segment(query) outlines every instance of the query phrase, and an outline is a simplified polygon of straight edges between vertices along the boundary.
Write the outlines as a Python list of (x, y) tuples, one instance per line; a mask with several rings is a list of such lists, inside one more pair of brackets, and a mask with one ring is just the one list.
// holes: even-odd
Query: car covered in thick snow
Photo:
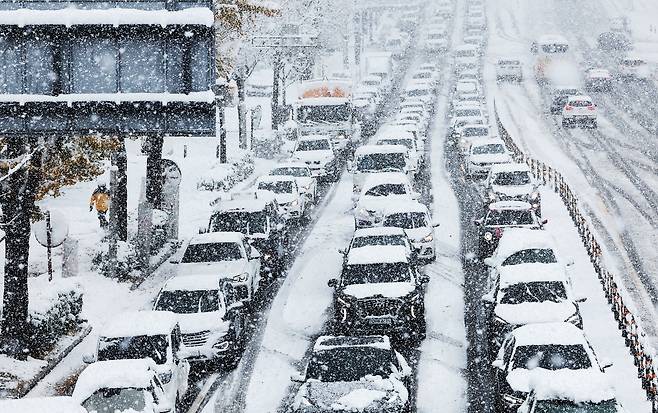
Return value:
[(307, 164), (300, 162), (281, 162), (270, 170), (269, 175), (278, 176), (289, 176), (294, 177), (297, 181), (299, 189), (304, 193), (309, 203), (314, 204), (317, 202), (317, 178), (313, 176), (311, 171)]
[(403, 246), (407, 251), (407, 255), (410, 262), (415, 262), (417, 255), (415, 248), (407, 234), (402, 228), (396, 227), (372, 227), (368, 228), (358, 229), (353, 234), (351, 242), (346, 250), (340, 250), (344, 257), (344, 263), (346, 263), (351, 250), (365, 247), (378, 246)]
[(559, 86), (552, 88), (551, 95), (550, 114), (556, 115), (561, 113), (566, 103), (569, 96), (573, 96), (582, 94), (581, 90), (576, 86)]
[(495, 379), (498, 398), (496, 412), (516, 412), (531, 390), (533, 383), (558, 379), (565, 375), (578, 376), (578, 380), (586, 383), (593, 376), (600, 374), (603, 370), (582, 330), (570, 323), (553, 323), (529, 324), (518, 328), (509, 333), (492, 365), (495, 369)]
[(524, 163), (507, 163), (507, 164), (492, 165), (484, 185), (485, 189), (485, 203), (512, 200), (529, 202), (536, 211), (538, 215), (541, 215), (541, 195), (538, 189), (538, 183), (533, 176), (529, 166)]
[(353, 176), (353, 194), (360, 194), (367, 177), (381, 173), (396, 172), (407, 174), (412, 180), (414, 172), (411, 168), (411, 162), (408, 149), (402, 145), (363, 145), (355, 151), (354, 159), (349, 165), (349, 169)]
[(488, 140), (494, 137), (491, 132), (491, 128), (490, 125), (477, 125), (467, 124), (461, 128), (461, 131), (458, 140), (460, 153), (467, 156), (469, 149), (473, 143), (484, 140)]
[(618, 67), (618, 74), (621, 79), (630, 80), (646, 80), (650, 78), (650, 69), (648, 64), (642, 57), (630, 55), (621, 59), (620, 59)]
[(418, 201), (402, 200), (388, 203), (383, 213), (383, 226), (397, 227), (403, 229), (411, 240), (416, 250), (418, 258), (427, 262), (435, 261), (436, 257), (435, 236), (435, 228), (440, 225), (433, 221), (426, 206)]
[(418, 140), (414, 138), (412, 134), (408, 132), (400, 131), (395, 132), (393, 131), (388, 132), (384, 131), (374, 138), (374, 143), (377, 145), (404, 145), (409, 151), (410, 167), (410, 172), (415, 175), (417, 174), (423, 162), (423, 150), (418, 145)]
[(479, 253), (481, 258), (489, 257), (496, 248), (500, 239), (507, 229), (514, 228), (542, 229), (547, 220), (540, 221), (531, 205), (529, 203), (521, 201), (500, 201), (489, 204), (484, 217), (474, 221), (475, 225), (479, 227)]
[(410, 200), (419, 198), (420, 194), (415, 191), (411, 183), (405, 174), (397, 172), (386, 172), (384, 173), (374, 174), (366, 178), (361, 192), (356, 203), (354, 212), (355, 228), (362, 228), (381, 225), (383, 221), (384, 211), (391, 202), (402, 200)]
[(469, 148), (466, 163), (466, 173), (468, 177), (486, 176), (491, 168), (496, 165), (510, 163), (512, 159), (509, 152), (506, 147), (504, 142), (497, 137), (492, 139), (480, 139), (473, 141)]
[(425, 82), (410, 82), (406, 87), (404, 93), (405, 98), (416, 99), (422, 100), (427, 103), (431, 103), (435, 98), (434, 90), (435, 86), (431, 83)]
[(176, 314), (181, 330), (182, 346), (179, 352), (180, 357), (196, 361), (201, 360), (224, 361), (231, 365), (235, 364), (240, 358), (246, 341), (246, 326), (249, 321), (249, 313), (240, 300), (232, 284), (221, 276), (208, 276), (180, 275), (171, 278), (164, 284), (155, 301), (153, 310), (158, 311), (169, 311)]
[(507, 80), (513, 80), (519, 82), (523, 81), (523, 67), (522, 63), (519, 59), (515, 58), (505, 58), (497, 60), (496, 71), (496, 78), (498, 81)]
[(414, 263), (409, 260), (407, 250), (402, 246), (369, 246), (351, 250), (344, 265), (339, 279), (331, 279), (327, 284), (334, 289), (334, 314), (332, 323), (334, 330), (342, 334), (351, 333), (372, 333), (393, 335), (403, 339), (423, 339), (425, 334), (425, 320), (424, 301), (425, 285), (430, 279), (426, 276), (421, 274)]
[(590, 91), (599, 92), (606, 92), (612, 90), (612, 76), (609, 70), (601, 68), (592, 68), (587, 71), (585, 77), (585, 86), (586, 90)]
[(349, 413), (357, 411), (364, 413), (395, 413), (408, 411), (410, 403), (410, 381), (412, 370), (404, 358), (392, 348), (389, 338), (384, 336), (322, 336), (317, 339), (304, 372), (290, 377), (293, 381), (302, 383), (296, 394), (290, 411), (294, 413)]
[(81, 406), (77, 400), (68, 396), (58, 396), (56, 397), (26, 397), (19, 399), (0, 399), (0, 411), (5, 412), (17, 412), (40, 413), (87, 413), (87, 410)]
[(587, 126), (591, 128), (597, 128), (597, 105), (595, 104), (590, 96), (582, 95), (576, 95), (574, 96), (569, 96), (562, 110), (562, 126), (567, 127), (574, 127), (577, 125)]
[(196, 235), (189, 239), (174, 257), (169, 261), (176, 266), (177, 275), (211, 276), (220, 275), (229, 280), (235, 286), (240, 300), (250, 303), (253, 299), (260, 286), (261, 276), (261, 254), (249, 244), (244, 234), (236, 232), (212, 232)]
[(453, 53), (454, 63), (454, 67), (457, 72), (464, 69), (476, 68), (479, 64), (479, 47), (469, 44), (464, 44), (454, 48)]
[[(72, 397), (80, 403), (87, 412), (140, 413), (154, 413), (175, 412), (179, 401), (179, 395), (167, 391), (160, 380), (155, 363), (150, 359), (142, 359), (140, 360), (121, 360), (101, 361), (90, 364), (78, 377)], [(76, 412), (78, 410), (72, 410), (66, 413)]]
[(310, 135), (300, 137), (296, 143), (293, 151), (291, 155), (291, 159), (303, 162), (311, 169), (312, 175), (320, 179), (326, 179), (332, 181), (336, 181), (340, 173), (340, 167), (336, 156), (331, 138), (327, 136), (321, 136)]
[(298, 181), (295, 177), (287, 175), (278, 176), (272, 175), (268, 175), (259, 177), (256, 182), (255, 187), (258, 192), (263, 191), (272, 193), (276, 199), (280, 214), (286, 218), (299, 219), (303, 219), (307, 214), (307, 202), (309, 202), (305, 190), (301, 188)]

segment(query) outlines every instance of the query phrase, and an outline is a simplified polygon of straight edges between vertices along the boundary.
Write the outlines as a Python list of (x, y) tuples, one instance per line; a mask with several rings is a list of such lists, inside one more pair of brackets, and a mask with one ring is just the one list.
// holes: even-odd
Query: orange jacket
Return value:
[(110, 198), (108, 194), (100, 192), (95, 192), (97, 193), (92, 194), (90, 201), (90, 206), (95, 205), (96, 210), (99, 212), (107, 212), (109, 208), (110, 204)]

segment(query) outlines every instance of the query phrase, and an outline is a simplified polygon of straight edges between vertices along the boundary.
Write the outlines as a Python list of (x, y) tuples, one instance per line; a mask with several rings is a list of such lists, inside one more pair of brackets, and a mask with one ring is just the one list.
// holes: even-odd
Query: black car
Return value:
[(424, 299), (425, 285), (430, 278), (421, 274), (409, 259), (407, 249), (402, 246), (369, 246), (351, 250), (339, 279), (331, 279), (328, 284), (335, 289), (334, 298), (334, 315), (333, 324), (335, 331), (339, 334), (355, 333), (360, 334), (387, 334), (402, 339), (422, 339), (425, 335)]
[(489, 204), (484, 217), (475, 221), (475, 225), (479, 227), (479, 253), (481, 258), (485, 258), (490, 256), (496, 248), (501, 237), (505, 229), (514, 228), (542, 229), (547, 220), (540, 221), (534, 209), (529, 203), (521, 201), (500, 201)]
[(208, 232), (240, 232), (247, 236), (250, 244), (260, 252), (262, 263), (261, 270), (272, 276), (278, 276), (283, 270), (287, 256), (288, 233), (284, 218), (278, 213), (279, 209), (275, 198), (270, 194), (262, 192), (234, 194), (231, 199), (216, 201), (216, 208), (210, 219)]

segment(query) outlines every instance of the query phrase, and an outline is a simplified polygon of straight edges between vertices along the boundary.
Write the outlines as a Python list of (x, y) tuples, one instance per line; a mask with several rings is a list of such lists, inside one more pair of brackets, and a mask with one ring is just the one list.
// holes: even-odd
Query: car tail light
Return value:
[(494, 232), (495, 237), (497, 238), (501, 238), (502, 236), (503, 230), (500, 228), (496, 228)]
[(595, 106), (593, 105), (589, 105), (588, 108), (588, 110), (595, 110)]
[(569, 111), (573, 109), (573, 107), (569, 105), (566, 105), (565, 108), (565, 110)]

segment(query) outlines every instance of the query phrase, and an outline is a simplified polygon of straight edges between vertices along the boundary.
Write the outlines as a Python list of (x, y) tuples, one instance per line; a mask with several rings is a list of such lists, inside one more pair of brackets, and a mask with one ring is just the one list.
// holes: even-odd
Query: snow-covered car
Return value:
[(495, 369), (495, 378), (498, 394), (496, 411), (505, 412), (516, 412), (529, 393), (533, 383), (549, 380), (557, 380), (565, 374), (577, 375), (585, 384), (590, 376), (599, 374), (603, 371), (593, 351), (582, 330), (570, 323), (555, 323), (529, 324), (518, 328), (509, 333), (492, 364)]
[(346, 337), (342, 336), (321, 336), (316, 341), (304, 372), (291, 376), (292, 380), (301, 384), (294, 398), (291, 409), (292, 413), (346, 413), (356, 411), (364, 413), (393, 413), (406, 411), (409, 405), (411, 369), (406, 361), (391, 345), (389, 338), (385, 336)]
[(650, 76), (650, 71), (649, 66), (645, 60), (639, 57), (629, 56), (620, 60), (618, 68), (618, 74), (621, 79), (636, 80), (647, 80)]
[(477, 68), (479, 64), (479, 49), (477, 46), (468, 44), (470, 45), (462, 45), (455, 47), (453, 51), (454, 63), (454, 67), (456, 71), (463, 69)]
[(383, 225), (386, 226), (402, 228), (410, 239), (416, 251), (418, 258), (426, 262), (433, 262), (436, 258), (435, 235), (435, 228), (440, 225), (432, 220), (429, 211), (425, 205), (417, 201), (399, 200), (397, 201), (388, 203), (383, 214)]
[(478, 69), (465, 69), (461, 71), (460, 72), (455, 80), (459, 81), (481, 81), (481, 74), (480, 74)]
[(539, 184), (534, 178), (529, 166), (525, 163), (507, 163), (507, 164), (492, 165), (484, 185), (485, 191), (485, 203), (500, 201), (515, 200), (528, 202), (535, 210), (537, 215), (541, 216), (541, 194), (538, 189)]
[(594, 68), (587, 71), (585, 79), (585, 86), (586, 90), (595, 92), (600, 91), (610, 91), (612, 88), (612, 76), (609, 70), (600, 68)]
[(552, 90), (552, 95), (550, 109), (550, 113), (555, 115), (561, 113), (570, 95), (571, 96), (580, 95), (581, 93), (580, 88), (573, 86), (566, 86), (562, 87), (557, 87)]
[(284, 218), (279, 213), (279, 209), (274, 195), (268, 192), (254, 191), (250, 192), (238, 192), (230, 194), (230, 199), (219, 199), (213, 202), (215, 208), (210, 218), (206, 232), (239, 232), (247, 236), (250, 245), (254, 246), (261, 255), (262, 269), (275, 276), (279, 274), (283, 267), (283, 261), (285, 253), (285, 246), (288, 240), (288, 233)]
[(455, 95), (462, 95), (467, 94), (469, 95), (480, 96), (481, 88), (478, 80), (474, 79), (467, 79), (456, 82), (455, 87)]
[(249, 244), (245, 235), (237, 232), (212, 232), (193, 236), (189, 241), (187, 241), (177, 254), (173, 256), (170, 262), (176, 265), (177, 275), (213, 276), (218, 274), (231, 281), (237, 291), (239, 299), (250, 304), (260, 286), (261, 276), (261, 254)]
[(121, 360), (101, 361), (90, 364), (78, 377), (72, 397), (80, 403), (86, 412), (147, 413), (175, 412), (181, 396), (167, 391), (160, 380), (155, 363), (150, 359), (142, 359), (140, 360)]
[(597, 128), (597, 109), (591, 97), (583, 95), (578, 95), (574, 96), (569, 96), (562, 111), (562, 125), (565, 127), (573, 127), (579, 124), (593, 128)]
[(403, 145), (409, 149), (409, 153), (410, 163), (409, 167), (413, 175), (418, 173), (423, 161), (423, 155), (418, 146), (418, 141), (409, 134), (405, 136), (405, 134), (397, 134), (397, 136), (386, 134), (376, 138), (375, 143), (377, 145)]
[(411, 112), (404, 112), (402, 113), (398, 113), (396, 117), (396, 122), (404, 122), (408, 121), (418, 126), (422, 130), (427, 129), (428, 123), (428, 119), (417, 113)]
[(450, 137), (454, 140), (459, 138), (464, 127), (469, 126), (479, 126), (484, 125), (487, 123), (486, 119), (482, 117), (468, 118), (463, 118), (453, 118), (450, 123)]
[(381, 225), (384, 211), (388, 204), (396, 201), (418, 199), (421, 195), (414, 190), (412, 185), (405, 174), (397, 172), (388, 172), (370, 175), (365, 181), (354, 211), (355, 228), (362, 228)]
[(357, 229), (354, 233), (351, 242), (346, 250), (340, 250), (344, 257), (344, 264), (346, 263), (350, 251), (360, 248), (374, 246), (403, 246), (407, 252), (409, 262), (413, 263), (417, 258), (416, 250), (407, 234), (402, 228), (396, 227), (371, 227), (369, 228)]
[(472, 144), (478, 141), (488, 140), (494, 138), (491, 134), (491, 129), (489, 125), (477, 125), (467, 124), (461, 128), (461, 131), (458, 140), (460, 152), (463, 155), (467, 155), (470, 148)]
[(513, 59), (498, 59), (496, 67), (496, 78), (498, 81), (507, 80), (513, 80), (519, 82), (523, 81), (523, 67), (521, 61), (518, 59)]
[(95, 355), (85, 355), (84, 361), (90, 363), (119, 360), (133, 360), (150, 359), (154, 361), (154, 368), (163, 386), (165, 394), (169, 395), (169, 400), (181, 400), (187, 391), (190, 366), (188, 361), (179, 356), (182, 343), (181, 332), (177, 317), (174, 313), (162, 311), (135, 311), (119, 314), (99, 329)]
[(497, 137), (492, 139), (478, 139), (473, 141), (469, 148), (466, 165), (466, 173), (468, 177), (486, 176), (491, 168), (496, 165), (505, 164), (511, 162), (511, 157), (502, 140)]
[(0, 399), (0, 411), (5, 412), (49, 413), (88, 413), (86, 409), (82, 407), (76, 399), (68, 396), (58, 396), (56, 397), (26, 397), (19, 399)]
[(385, 334), (403, 339), (423, 339), (425, 334), (425, 322), (424, 301), (425, 285), (430, 279), (419, 272), (414, 262), (410, 261), (405, 246), (367, 246), (351, 250), (347, 257), (339, 279), (330, 279), (328, 285), (334, 289), (334, 300), (333, 329), (341, 334)]
[(401, 172), (406, 174), (412, 178), (415, 171), (411, 171), (411, 161), (409, 155), (409, 151), (404, 145), (365, 145), (360, 147), (355, 151), (354, 160), (349, 164), (349, 169), (353, 174), (353, 193), (356, 194), (360, 193), (366, 179), (369, 175), (391, 172)]
[(171, 278), (164, 284), (155, 301), (153, 310), (158, 311), (169, 311), (176, 314), (180, 326), (183, 344), (179, 353), (180, 357), (193, 361), (203, 360), (222, 361), (233, 366), (241, 357), (247, 337), (246, 325), (249, 321), (249, 313), (240, 300), (232, 284), (221, 276), (210, 276), (180, 275)]
[(483, 34), (478, 34), (476, 35), (465, 35), (463, 38), (463, 43), (466, 44), (471, 44), (476, 46), (480, 49), (479, 53), (482, 54), (483, 52), (483, 47), (486, 41), (486, 39)]
[(585, 298), (576, 298), (573, 293), (569, 277), (563, 266), (555, 265), (546, 265), (531, 263), (508, 265), (499, 267), (498, 275), (491, 289), (482, 299), (493, 307), (488, 332), (492, 353), (497, 351), (508, 333), (520, 326), (537, 323), (568, 322), (582, 329), (583, 323), (578, 303), (583, 302)]
[(386, 39), (384, 45), (384, 50), (391, 52), (393, 58), (398, 59), (402, 58), (404, 56), (406, 49), (406, 43), (403, 37), (400, 33), (391, 33)]
[(481, 258), (489, 257), (496, 248), (500, 239), (505, 231), (510, 228), (543, 229), (543, 225), (548, 221), (540, 221), (530, 203), (519, 201), (500, 201), (489, 204), (485, 216), (473, 222), (479, 227), (479, 252)]
[(475, 28), (482, 29), (486, 27), (486, 18), (483, 13), (479, 12), (481, 13), (473, 13), (469, 14), (466, 18), (466, 23), (465, 27), (468, 28)]
[(541, 373), (537, 376), (530, 393), (518, 409), (518, 413), (536, 413), (562, 411), (586, 413), (628, 413), (616, 399), (614, 391), (606, 375), (602, 373), (592, 372), (586, 372), (585, 374), (573, 373), (569, 371), (560, 371), (548, 377), (541, 377)]
[(405, 98), (419, 99), (427, 103), (431, 103), (435, 99), (434, 86), (429, 83), (412, 83), (406, 86), (404, 93)]
[(333, 181), (337, 181), (340, 174), (340, 168), (333, 148), (333, 144), (331, 138), (324, 136), (303, 136), (299, 138), (291, 155), (291, 159), (303, 162), (307, 164), (311, 170), (312, 175), (320, 179), (327, 179)]
[(401, 108), (398, 114), (398, 119), (404, 118), (408, 115), (412, 115), (411, 119), (416, 119), (425, 130), (429, 125), (430, 118), (428, 114), (423, 107), (419, 106), (407, 106), (402, 108)]
[(297, 180), (298, 186), (311, 204), (317, 203), (317, 178), (313, 176), (311, 171), (307, 164), (300, 162), (281, 162), (269, 171), (269, 175), (278, 176), (289, 176), (293, 177)]
[(449, 41), (447, 31), (443, 30), (432, 30), (427, 32), (425, 37), (424, 46), (425, 50), (433, 52), (447, 51), (449, 46)]
[(285, 217), (295, 219), (301, 219), (305, 217), (307, 213), (307, 201), (306, 192), (300, 187), (296, 177), (286, 175), (282, 176), (269, 175), (267, 176), (262, 176), (258, 178), (255, 186), (258, 191), (264, 191), (272, 193), (276, 199), (279, 209), (279, 213)]
[(428, 69), (416, 69), (412, 74), (411, 78), (412, 82), (419, 83), (426, 83), (431, 84), (435, 87), (438, 82), (438, 77), (436, 71)]

